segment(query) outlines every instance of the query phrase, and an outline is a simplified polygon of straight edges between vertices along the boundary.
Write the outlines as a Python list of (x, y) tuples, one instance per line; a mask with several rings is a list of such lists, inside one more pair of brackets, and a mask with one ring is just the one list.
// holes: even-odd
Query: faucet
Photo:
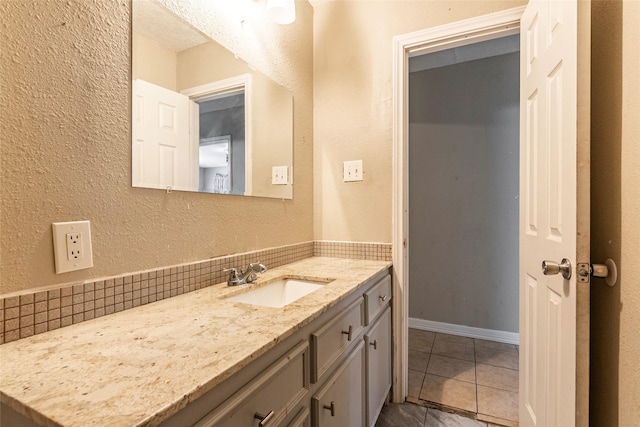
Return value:
[(266, 266), (259, 262), (255, 263), (250, 263), (246, 270), (239, 270), (235, 268), (224, 269), (223, 272), (230, 272), (229, 277), (227, 281), (227, 286), (235, 286), (250, 283), (257, 279), (257, 273), (263, 273), (267, 271)]

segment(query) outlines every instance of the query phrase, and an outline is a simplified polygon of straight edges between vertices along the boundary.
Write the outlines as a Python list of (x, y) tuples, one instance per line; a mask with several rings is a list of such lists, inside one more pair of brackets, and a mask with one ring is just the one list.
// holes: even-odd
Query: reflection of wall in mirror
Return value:
[(253, 134), (261, 136), (258, 144), (255, 137), (252, 147), (253, 165), (253, 183), (252, 194), (257, 196), (266, 195), (273, 197), (287, 198), (291, 197), (291, 181), (292, 171), (289, 169), (289, 185), (272, 186), (272, 167), (277, 166), (292, 167), (292, 154), (291, 141), (293, 129), (293, 100), (291, 95), (286, 89), (260, 74), (253, 74)]
[(209, 42), (183, 51), (178, 54), (177, 90), (183, 90), (248, 73), (252, 74), (252, 143), (251, 147), (252, 153), (252, 177), (251, 196), (286, 198), (292, 198), (292, 188), (290, 184), (277, 186), (271, 185), (271, 172), (273, 166), (292, 166), (293, 160), (292, 143), (293, 121), (293, 102), (291, 93), (261, 73), (248, 69), (247, 65), (222, 46), (214, 42)]
[(132, 60), (132, 76), (133, 80), (140, 79), (177, 92), (177, 58), (176, 53), (166, 48), (155, 41), (148, 38), (140, 34), (133, 32), (133, 50), (134, 54)]

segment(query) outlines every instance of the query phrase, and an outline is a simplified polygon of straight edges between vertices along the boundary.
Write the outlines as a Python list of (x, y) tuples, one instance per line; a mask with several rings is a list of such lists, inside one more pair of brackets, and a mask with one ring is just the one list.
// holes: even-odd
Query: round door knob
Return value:
[(542, 262), (542, 270), (544, 275), (553, 275), (561, 273), (564, 279), (570, 280), (571, 276), (571, 264), (569, 260), (565, 258), (559, 264), (555, 262), (546, 260)]

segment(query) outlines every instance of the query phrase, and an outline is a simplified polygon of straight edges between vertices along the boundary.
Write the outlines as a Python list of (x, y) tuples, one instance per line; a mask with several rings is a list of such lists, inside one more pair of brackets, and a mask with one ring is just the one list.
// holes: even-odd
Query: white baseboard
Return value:
[(519, 345), (519, 333), (486, 329), (452, 324), (426, 320), (415, 318), (408, 318), (408, 324), (409, 328), (417, 329), (468, 337), (505, 343)]

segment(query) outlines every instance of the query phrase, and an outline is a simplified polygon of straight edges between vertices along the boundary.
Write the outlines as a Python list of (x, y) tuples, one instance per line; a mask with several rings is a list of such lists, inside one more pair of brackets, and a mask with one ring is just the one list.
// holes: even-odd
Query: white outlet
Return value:
[(56, 274), (58, 274), (93, 267), (90, 224), (90, 221), (77, 221), (75, 222), (61, 222), (52, 224), (55, 261)]
[(343, 182), (363, 181), (363, 164), (362, 160), (355, 160), (353, 161), (345, 161), (343, 164)]
[(272, 166), (272, 185), (284, 185), (288, 184), (288, 166)]
[(65, 238), (66, 240), (67, 253), (67, 257), (68, 261), (76, 261), (80, 259), (84, 254), (82, 247), (82, 233), (78, 232), (72, 233), (67, 233)]

